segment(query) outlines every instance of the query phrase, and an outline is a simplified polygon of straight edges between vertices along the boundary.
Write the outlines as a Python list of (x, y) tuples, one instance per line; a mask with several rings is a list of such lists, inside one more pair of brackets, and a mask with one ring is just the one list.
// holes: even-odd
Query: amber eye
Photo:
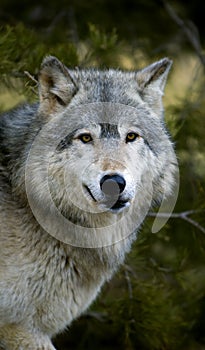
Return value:
[(129, 132), (126, 137), (126, 143), (135, 141), (136, 139), (140, 137), (139, 134), (138, 134), (134, 132)]
[(79, 137), (79, 141), (80, 140), (84, 143), (88, 143), (92, 141), (93, 140), (91, 135), (87, 133), (79, 135), (78, 139)]

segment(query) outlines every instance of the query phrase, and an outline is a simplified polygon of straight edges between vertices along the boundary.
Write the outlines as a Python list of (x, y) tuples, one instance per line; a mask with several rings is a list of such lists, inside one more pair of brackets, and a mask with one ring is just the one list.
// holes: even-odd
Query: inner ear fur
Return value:
[(138, 90), (142, 98), (151, 108), (155, 113), (161, 117), (163, 114), (162, 98), (167, 79), (168, 74), (172, 64), (171, 60), (167, 58), (164, 58), (152, 64), (141, 70), (136, 73), (136, 78), (138, 86)]
[(153, 85), (157, 88), (163, 92), (166, 82), (168, 74), (172, 64), (171, 60), (167, 58), (164, 58), (152, 64), (141, 70), (136, 73), (136, 77), (138, 84), (139, 88), (143, 91), (144, 89), (153, 87)]
[(77, 85), (66, 66), (55, 57), (51, 56), (47, 56), (42, 62), (41, 67), (38, 78), (39, 82), (39, 87), (40, 107), (42, 112), (46, 113), (50, 113), (57, 112), (59, 108), (68, 104), (77, 91)]

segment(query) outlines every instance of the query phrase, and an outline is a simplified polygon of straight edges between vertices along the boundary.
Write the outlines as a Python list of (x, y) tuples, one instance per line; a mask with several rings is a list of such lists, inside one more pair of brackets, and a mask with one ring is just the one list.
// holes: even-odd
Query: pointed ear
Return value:
[(162, 99), (163, 94), (166, 83), (167, 77), (172, 64), (172, 61), (165, 57), (164, 59), (152, 64), (136, 73), (136, 78), (138, 85), (140, 94), (142, 98), (152, 109), (156, 113), (161, 116), (163, 114)]
[(66, 67), (55, 57), (51, 56), (47, 56), (42, 62), (41, 67), (39, 74), (39, 87), (40, 107), (40, 111), (44, 114), (48, 115), (49, 114), (58, 112), (64, 108), (70, 101), (77, 91), (77, 85)]

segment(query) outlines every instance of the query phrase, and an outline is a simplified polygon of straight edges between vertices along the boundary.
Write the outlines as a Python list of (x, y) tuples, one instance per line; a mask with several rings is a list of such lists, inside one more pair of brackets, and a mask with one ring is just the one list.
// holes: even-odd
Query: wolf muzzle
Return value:
[(107, 175), (103, 176), (100, 182), (100, 186), (101, 190), (102, 191), (105, 198), (104, 199), (104, 205), (105, 203), (108, 209), (109, 207), (111, 211), (115, 212), (119, 211), (124, 208), (127, 204), (127, 200), (122, 200), (121, 195), (126, 187), (126, 183), (125, 179), (121, 176), (117, 174), (112, 174), (114, 175)]

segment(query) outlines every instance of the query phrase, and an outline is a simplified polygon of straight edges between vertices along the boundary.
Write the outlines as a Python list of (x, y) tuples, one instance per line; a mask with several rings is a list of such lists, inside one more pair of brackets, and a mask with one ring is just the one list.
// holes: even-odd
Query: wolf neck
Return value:
[[(36, 220), (29, 208), (25, 208), (17, 209), (18, 215), (22, 210), (22, 215), (19, 216), (17, 226), (21, 225), (17, 234), (24, 245), (28, 250), (27, 255), (32, 254), (32, 250), (35, 250), (35, 254), (45, 253), (45, 248), (47, 251), (48, 260), (52, 260), (52, 256), (49, 258), (49, 252), (53, 252), (53, 248), (61, 258), (62, 254), (67, 258), (72, 259), (78, 262), (78, 264), (85, 268), (90, 267), (95, 268), (97, 274), (106, 274), (109, 279), (112, 274), (124, 260), (125, 254), (129, 252), (132, 244), (136, 237), (134, 233), (114, 244), (108, 246), (97, 248), (90, 248), (78, 247), (67, 244), (60, 241), (46, 232), (42, 228)], [(20, 217), (24, 217), (24, 223), (19, 222)], [(70, 232), (71, 236), (74, 233)], [(35, 249), (39, 250), (37, 253)]]

